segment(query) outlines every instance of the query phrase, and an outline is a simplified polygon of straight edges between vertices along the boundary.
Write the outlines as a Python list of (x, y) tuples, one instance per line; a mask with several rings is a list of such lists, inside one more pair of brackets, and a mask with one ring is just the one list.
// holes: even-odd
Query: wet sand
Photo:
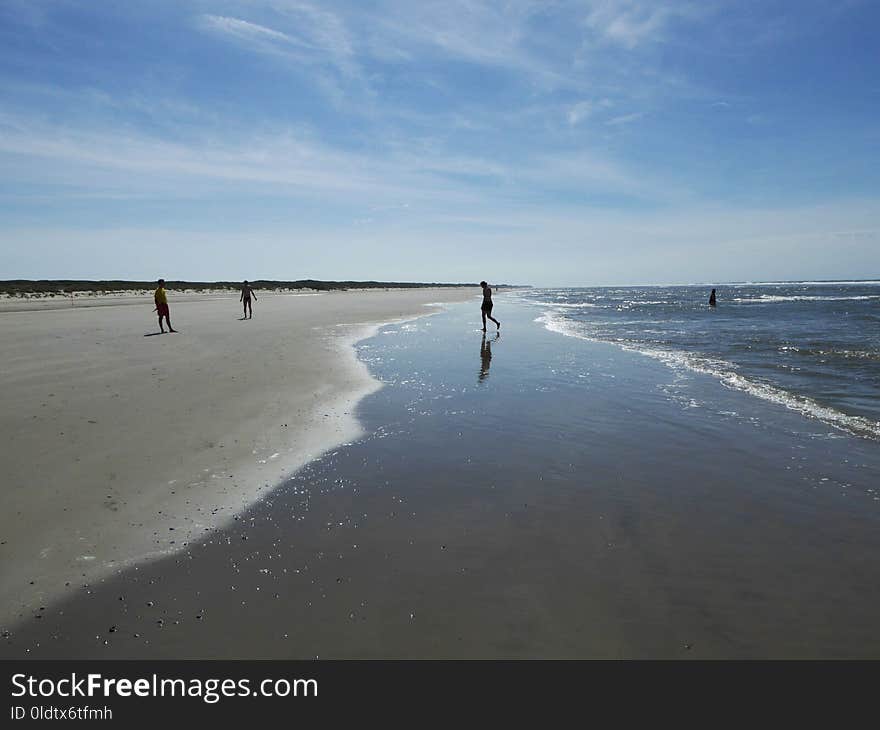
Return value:
[(400, 291), (338, 292), (319, 295), (259, 295), (252, 320), (243, 321), (237, 297), (177, 297), (170, 291), (172, 322), (181, 333), (160, 335), (149, 296), (137, 306), (97, 298), (64, 310), (0, 312), (0, 338), (4, 342), (3, 387), (0, 391), (0, 458), (4, 508), (0, 513), (0, 623), (4, 628), (84, 584), (135, 562), (173, 552), (226, 521), (309, 460), (362, 433), (351, 409), (358, 399), (378, 387), (349, 345), (379, 323), (438, 311), (424, 305), (476, 296), (473, 290), (421, 289)]
[(504, 323), (503, 337), (481, 340), (474, 305), (453, 305), (448, 313), (383, 330), (357, 347), (361, 358), (387, 386), (365, 398), (357, 411), (368, 435), (311, 463), (232, 522), (176, 554), (102, 580), (15, 626), (0, 648), (4, 657), (66, 658), (653, 657), (705, 658), (879, 657), (880, 643), (875, 625), (880, 605), (880, 505), (874, 492), (880, 473), (878, 446), (723, 386), (709, 376), (680, 374), (644, 356), (547, 332), (533, 321), (534, 312), (499, 299), (496, 314)]

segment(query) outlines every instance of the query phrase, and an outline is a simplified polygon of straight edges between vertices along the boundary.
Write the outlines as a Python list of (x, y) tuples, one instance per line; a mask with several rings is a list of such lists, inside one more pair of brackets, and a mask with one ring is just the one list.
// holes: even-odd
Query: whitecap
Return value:
[(735, 303), (752, 304), (757, 304), (802, 301), (852, 301), (880, 299), (880, 295), (827, 296), (811, 295), (773, 295), (763, 294), (758, 297), (743, 297), (735, 298), (728, 300)]
[(612, 341), (590, 336), (582, 325), (548, 311), (534, 321), (543, 323), (546, 329), (564, 335), (597, 342), (613, 344), (625, 350), (639, 353), (657, 359), (673, 369), (683, 368), (714, 377), (727, 387), (747, 393), (763, 400), (783, 406), (806, 417), (816, 419), (828, 425), (857, 436), (880, 440), (880, 422), (860, 416), (846, 414), (831, 407), (819, 404), (809, 397), (793, 393), (777, 386), (747, 377), (737, 372), (737, 365), (728, 361), (705, 357), (681, 351), (647, 347), (628, 341)]

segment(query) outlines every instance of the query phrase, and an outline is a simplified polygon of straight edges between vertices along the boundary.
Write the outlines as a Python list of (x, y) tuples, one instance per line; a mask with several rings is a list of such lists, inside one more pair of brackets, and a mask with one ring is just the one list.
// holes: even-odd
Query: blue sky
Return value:
[(581, 2), (364, 0), (348, 2), (281, 0), (111, 2), (99, 0), (0, 0), (0, 278), (294, 278), (520, 282), (547, 285), (880, 277), (880, 58), (876, 43), (880, 6), (876, 2), (587, 0)]

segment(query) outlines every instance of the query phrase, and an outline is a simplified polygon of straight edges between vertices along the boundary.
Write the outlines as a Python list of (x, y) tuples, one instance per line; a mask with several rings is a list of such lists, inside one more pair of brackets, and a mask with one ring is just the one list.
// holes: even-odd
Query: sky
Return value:
[(880, 278), (880, 55), (876, 41), (880, 4), (871, 0), (580, 0), (306, 1), (292, 0), (0, 0), (0, 278), (331, 279), (511, 283), (558, 286), (818, 279)]

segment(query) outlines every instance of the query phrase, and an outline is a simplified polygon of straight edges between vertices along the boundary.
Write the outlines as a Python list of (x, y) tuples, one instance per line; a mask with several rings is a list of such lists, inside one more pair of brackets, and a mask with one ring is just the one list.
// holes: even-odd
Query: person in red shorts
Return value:
[(154, 293), (154, 301), (156, 305), (156, 310), (158, 314), (159, 325), (162, 333), (165, 332), (163, 325), (163, 317), (167, 321), (169, 332), (177, 332), (173, 328), (170, 321), (170, 313), (165, 288), (165, 283), (164, 279), (158, 279), (158, 287)]

